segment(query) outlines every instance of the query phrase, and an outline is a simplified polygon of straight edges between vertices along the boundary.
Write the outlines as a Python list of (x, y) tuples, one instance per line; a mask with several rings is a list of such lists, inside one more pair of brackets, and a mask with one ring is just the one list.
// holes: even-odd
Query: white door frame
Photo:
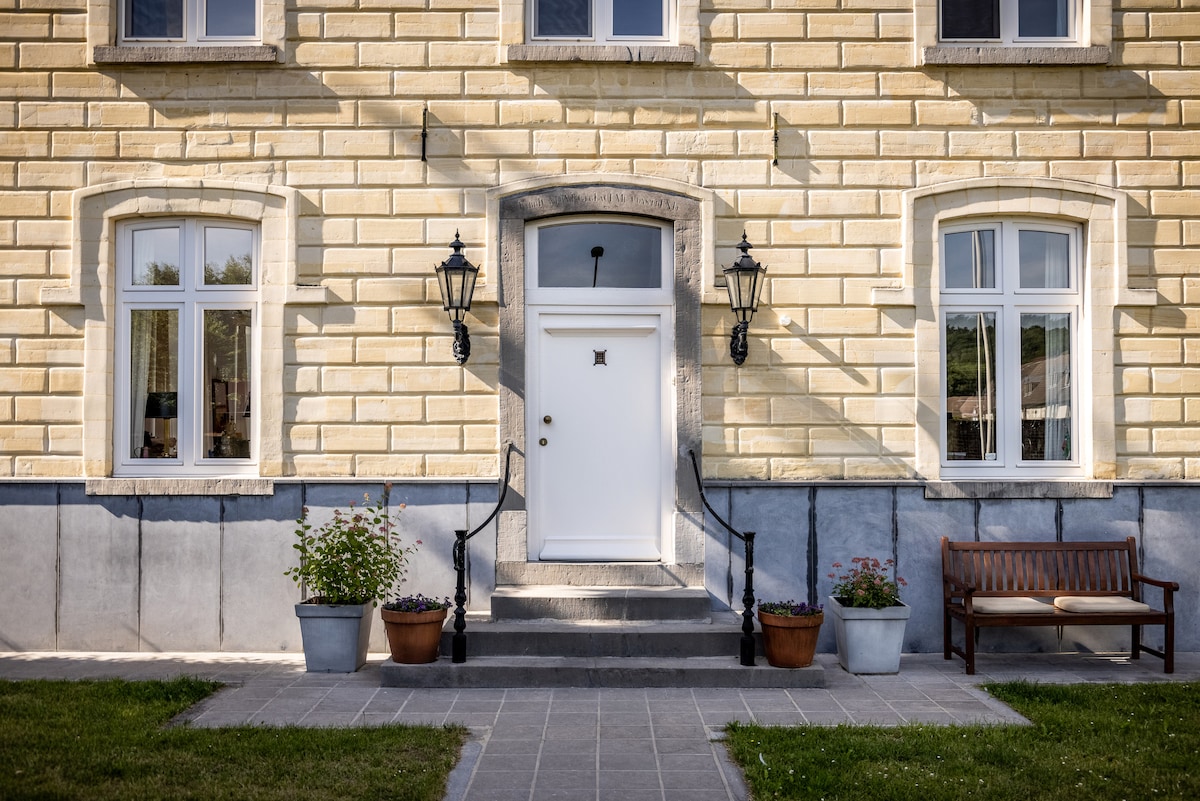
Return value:
[[(527, 544), (529, 561), (674, 561), (673, 517), (675, 503), (675, 458), (677, 431), (674, 371), (675, 361), (673, 291), (674, 263), (672, 224), (643, 217), (570, 215), (529, 222), (525, 232), (526, 288), (526, 412), (528, 533)], [(552, 516), (547, 505), (555, 501), (539, 494), (553, 479), (540, 473), (546, 460), (540, 441), (548, 432), (542, 418), (551, 410), (544, 408), (540, 389), (543, 385), (543, 336), (553, 330), (566, 337), (592, 330), (603, 336), (622, 336), (623, 318), (636, 328), (639, 320), (656, 328), (659, 343), (656, 369), (659, 391), (655, 426), (659, 433), (658, 462), (653, 471), (657, 478), (658, 513), (656, 543), (651, 547), (643, 543), (612, 541), (612, 558), (604, 558), (601, 543), (584, 537), (573, 544), (569, 531), (549, 542), (546, 521)], [(538, 288), (538, 230), (547, 225), (579, 222), (635, 223), (660, 229), (660, 286), (656, 289)], [(619, 506), (620, 496), (604, 499)], [(621, 471), (621, 462), (610, 467)]]

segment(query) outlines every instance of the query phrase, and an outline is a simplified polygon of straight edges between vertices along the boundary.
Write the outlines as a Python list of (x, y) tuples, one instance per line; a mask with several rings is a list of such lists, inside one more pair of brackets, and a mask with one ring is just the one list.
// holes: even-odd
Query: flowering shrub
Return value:
[(450, 600), (447, 596), (441, 601), (418, 594), (401, 597), (385, 604), (383, 608), (390, 611), (409, 612), (423, 612), (447, 609), (452, 605)]
[(789, 617), (814, 616), (823, 614), (823, 606), (819, 604), (815, 605), (810, 605), (805, 602), (797, 602), (793, 600), (782, 602), (765, 602), (760, 599), (758, 603), (758, 610), (764, 613)]
[[(888, 571), (895, 567), (894, 560), (889, 559), (884, 562), (872, 557), (856, 557), (851, 560), (854, 566), (848, 572), (841, 575), (829, 573), (829, 577), (837, 580), (831, 593), (843, 606), (861, 608), (878, 609), (900, 605), (899, 586), (907, 586), (905, 580), (898, 576), (893, 580), (888, 577)], [(836, 569), (841, 569), (843, 564), (835, 562), (832, 566)]]
[(381, 497), (371, 504), (369, 495), (364, 495), (363, 507), (356, 508), (352, 502), (347, 513), (335, 508), (332, 520), (314, 529), (309, 520), (309, 510), (305, 506), (294, 530), (298, 540), (292, 547), (300, 554), (300, 564), (284, 572), (307, 591), (308, 602), (330, 604), (353, 604), (374, 603), (393, 592), (404, 580), (409, 558), (417, 551), (420, 541), (406, 547), (402, 545), (397, 529), (397, 519), (387, 513), (386, 500), (390, 487), (390, 483)]

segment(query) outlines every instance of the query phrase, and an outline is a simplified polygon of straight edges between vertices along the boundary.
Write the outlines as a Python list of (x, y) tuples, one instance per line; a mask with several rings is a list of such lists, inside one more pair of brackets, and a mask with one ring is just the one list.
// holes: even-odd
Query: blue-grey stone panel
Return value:
[[(893, 533), (893, 497), (891, 488), (855, 487), (840, 488), (823, 486), (816, 492), (816, 516), (817, 546), (815, 560), (819, 602), (825, 603), (836, 580), (829, 574), (842, 575), (849, 570), (855, 557), (878, 558), (881, 562), (895, 557)], [(836, 651), (832, 620), (822, 627), (818, 648), (823, 651)]]
[(300, 630), (293, 606), (301, 599), (299, 588), (284, 571), (296, 563), (294, 522), (301, 514), (301, 488), (298, 484), (276, 484), (274, 496), (231, 496), (222, 499), (221, 577), (221, 651), (300, 651)]
[[(1142, 572), (1149, 577), (1178, 582), (1180, 589), (1175, 595), (1176, 651), (1200, 651), (1200, 513), (1200, 490), (1193, 488), (1172, 488), (1146, 487), (1144, 491), (1144, 527)], [(1153, 627), (1146, 627), (1142, 639), (1148, 643), (1162, 643), (1161, 631)], [(1157, 607), (1161, 602), (1161, 591), (1154, 590), (1148, 593), (1148, 600)]]
[[(395, 483), (392, 490), (392, 503), (404, 503), (405, 507), (401, 514), (401, 529), (406, 545), (421, 541), (418, 552), (410, 561), (406, 582), (400, 587), (400, 595), (419, 594), (441, 598), (454, 595), (456, 579), (452, 561), (452, 549), (456, 529), (469, 529), (466, 483), (443, 484)], [(488, 534), (483, 531), (471, 541), (471, 548), (477, 547)]]
[(942, 572), (940, 542), (943, 535), (953, 541), (974, 541), (975, 502), (971, 500), (926, 500), (922, 487), (897, 487), (897, 573), (908, 582), (901, 589), (903, 601), (913, 608), (905, 633), (904, 649), (911, 652), (937, 652), (942, 650)]
[(984, 499), (979, 501), (979, 540), (984, 542), (1055, 541), (1057, 537), (1056, 519), (1057, 505), (1056, 500), (1036, 499)]
[(220, 649), (221, 563), (220, 499), (200, 496), (156, 496), (143, 498), (141, 582), (141, 651), (206, 650), (215, 651)]
[[(732, 560), (734, 553), (733, 543), (740, 549), (741, 544), (705, 510), (703, 525), (705, 548), (705, 585), (710, 594), (714, 610), (719, 611), (742, 607), (740, 587), (734, 596), (733, 576), (734, 566)], [(713, 508), (727, 521), (730, 516), (730, 488), (705, 488), (705, 494)], [(744, 572), (744, 562), (739, 551), (737, 555), (736, 572)]]
[[(497, 540), (497, 523), (494, 519), (470, 540), (468, 546), (467, 592), (468, 598), (466, 609), (473, 611), (486, 611), (490, 609), (491, 595), (496, 585)], [(469, 496), (468, 511), (468, 531), (478, 527), (494, 511), (499, 495), (499, 485), (469, 484), (467, 490)], [(453, 599), (456, 577), (452, 576), (451, 591), (447, 594)], [(438, 540), (438, 548), (450, 549), (450, 544), (444, 546)], [(510, 502), (510, 498), (505, 499), (506, 504)]]
[(60, 486), (59, 621), (58, 648), (66, 650), (105, 651), (137, 651), (139, 647), (139, 508), (136, 498), (125, 496), (87, 497), (83, 484), (64, 484)]
[(1111, 499), (1073, 499), (1063, 500), (1063, 541), (1068, 542), (1103, 540), (1123, 540), (1130, 536), (1139, 537), (1139, 490), (1134, 487), (1115, 487)]
[(0, 650), (51, 650), (56, 647), (57, 523), (57, 489), (55, 484), (22, 483), (0, 484)]
[[(769, 601), (809, 601), (809, 489), (805, 487), (771, 487), (760, 489), (737, 487), (732, 490), (731, 525), (740, 532), (755, 531), (754, 585), (756, 598)], [(744, 546), (740, 540), (734, 539), (732, 545), (736, 571), (733, 575), (733, 597), (739, 609), (744, 583)]]

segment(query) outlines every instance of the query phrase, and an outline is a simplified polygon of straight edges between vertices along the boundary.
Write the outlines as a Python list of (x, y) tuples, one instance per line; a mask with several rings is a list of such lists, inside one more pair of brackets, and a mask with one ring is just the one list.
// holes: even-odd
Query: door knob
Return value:
[(539, 441), (539, 445), (544, 446), (548, 445), (548, 440), (545, 438), (540, 438)]
[(544, 415), (543, 421), (545, 424), (549, 424), (552, 422), (552, 418), (550, 415), (546, 415), (545, 417)]

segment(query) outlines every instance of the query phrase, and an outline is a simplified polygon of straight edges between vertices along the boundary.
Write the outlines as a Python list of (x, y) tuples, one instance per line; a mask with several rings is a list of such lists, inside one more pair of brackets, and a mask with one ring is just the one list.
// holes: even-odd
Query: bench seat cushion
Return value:
[(1112, 596), (1061, 596), (1054, 599), (1054, 605), (1060, 609), (1070, 612), (1115, 612), (1119, 613), (1128, 612), (1151, 612), (1151, 607), (1147, 604), (1124, 597)]
[(1001, 614), (1035, 614), (1053, 612), (1052, 604), (1042, 602), (1032, 598), (1018, 597), (980, 597), (973, 599), (973, 610), (978, 613)]

